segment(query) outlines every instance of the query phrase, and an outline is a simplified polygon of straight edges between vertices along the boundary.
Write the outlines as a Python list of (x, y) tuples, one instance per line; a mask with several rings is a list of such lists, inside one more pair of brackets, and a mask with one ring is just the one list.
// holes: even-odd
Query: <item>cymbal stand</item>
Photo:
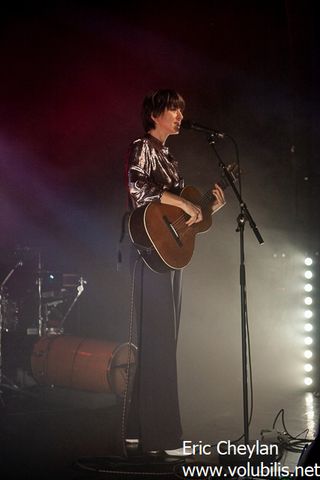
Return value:
[(2, 343), (3, 321), (3, 307), (2, 309), (3, 301), (4, 287), (10, 278), (19, 267), (23, 265), (23, 261), (19, 261), (9, 272), (0, 285), (0, 403), (4, 404), (2, 397), (2, 392), (1, 387), (5, 386), (4, 385), (3, 382), (4, 375), (3, 377), (3, 370), (2, 357), (3, 359), (2, 350)]
[(39, 249), (38, 254), (38, 275), (36, 283), (37, 284), (38, 302), (38, 332), (39, 336), (43, 336), (45, 333), (44, 325), (44, 321), (42, 311), (43, 311), (42, 306), (42, 265), (41, 252)]
[(84, 285), (87, 284), (87, 281), (81, 276), (79, 280), (79, 284), (77, 287), (77, 293), (75, 297), (64, 316), (61, 322), (60, 327), (62, 329), (66, 319), (77, 301), (84, 290)]

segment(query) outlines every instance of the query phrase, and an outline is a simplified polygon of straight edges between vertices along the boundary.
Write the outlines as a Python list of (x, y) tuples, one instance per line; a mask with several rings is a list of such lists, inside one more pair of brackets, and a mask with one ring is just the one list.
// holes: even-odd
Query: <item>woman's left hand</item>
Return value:
[(214, 186), (214, 188), (212, 190), (212, 194), (214, 195), (215, 199), (212, 206), (212, 212), (214, 213), (216, 212), (222, 207), (226, 204), (226, 199), (225, 201), (224, 193), (220, 186), (216, 183)]

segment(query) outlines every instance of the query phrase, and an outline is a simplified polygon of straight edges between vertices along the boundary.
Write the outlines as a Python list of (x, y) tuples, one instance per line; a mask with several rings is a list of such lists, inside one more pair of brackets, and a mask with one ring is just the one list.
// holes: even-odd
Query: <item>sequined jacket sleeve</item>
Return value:
[(183, 186), (183, 180), (180, 175), (178, 169), (178, 164), (169, 152), (168, 148), (164, 146), (156, 139), (147, 136), (133, 142), (130, 147), (128, 158), (128, 181), (129, 195), (132, 207), (136, 208), (153, 201), (159, 201), (164, 190), (179, 194)]

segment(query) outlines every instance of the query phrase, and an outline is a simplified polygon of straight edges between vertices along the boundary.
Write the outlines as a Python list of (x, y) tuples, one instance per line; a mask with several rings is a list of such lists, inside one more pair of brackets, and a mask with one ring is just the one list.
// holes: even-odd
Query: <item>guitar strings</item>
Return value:
[[(173, 222), (171, 224), (179, 234), (181, 237), (188, 231), (189, 227), (186, 223), (186, 214), (184, 213)], [(210, 189), (204, 194), (200, 200), (199, 205), (202, 207), (208, 206), (213, 199), (214, 199), (214, 195)], [(226, 167), (233, 178), (234, 183), (238, 177), (239, 172), (238, 165), (233, 164)], [(223, 175), (218, 182), (221, 188), (224, 189), (228, 186), (228, 182)]]
[[(173, 222), (171, 224), (179, 234), (184, 235), (190, 227), (186, 224), (186, 214), (182, 214)], [(201, 199), (199, 203), (200, 206), (203, 207), (211, 201), (213, 196), (211, 191), (208, 191)]]

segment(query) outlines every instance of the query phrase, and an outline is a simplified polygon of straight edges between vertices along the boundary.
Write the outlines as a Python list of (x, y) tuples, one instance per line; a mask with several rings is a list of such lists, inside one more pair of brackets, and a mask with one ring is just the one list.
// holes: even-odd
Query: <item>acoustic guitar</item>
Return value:
[[(144, 206), (136, 208), (130, 215), (128, 222), (128, 228), (130, 237), (146, 264), (154, 271), (158, 273), (162, 273), (172, 270), (181, 269), (189, 263), (192, 257), (194, 251), (196, 234), (208, 231), (212, 224), (212, 205), (215, 198), (211, 190), (202, 195), (195, 187), (187, 186), (181, 191), (180, 196), (201, 207), (203, 218), (201, 222), (188, 226), (186, 222), (190, 217), (181, 208), (156, 202), (152, 202)], [(234, 164), (227, 168), (235, 182), (238, 175), (238, 166)], [(225, 177), (223, 175), (218, 183), (223, 190), (229, 185)]]

